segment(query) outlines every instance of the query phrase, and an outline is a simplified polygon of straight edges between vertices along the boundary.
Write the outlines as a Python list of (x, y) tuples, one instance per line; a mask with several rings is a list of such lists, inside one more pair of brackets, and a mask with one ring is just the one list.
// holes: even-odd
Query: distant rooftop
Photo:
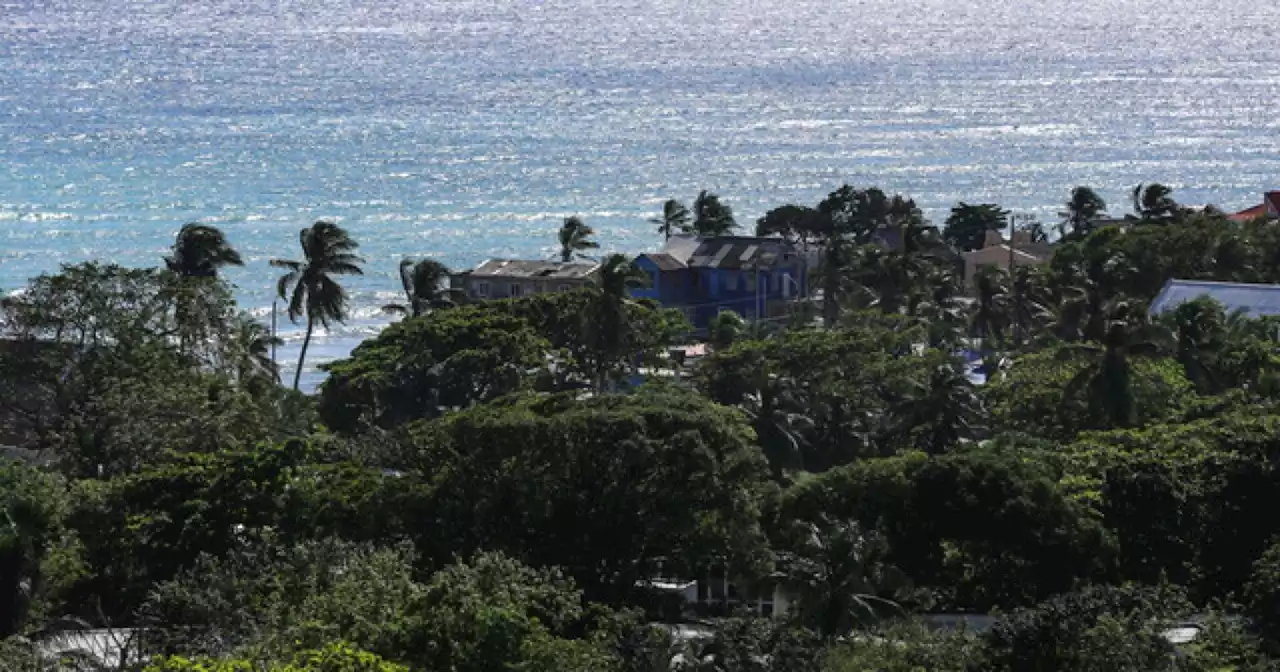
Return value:
[(1168, 282), (1152, 302), (1149, 310), (1152, 315), (1157, 315), (1174, 309), (1179, 305), (1203, 296), (1207, 296), (1223, 304), (1228, 312), (1243, 310), (1251, 317), (1280, 315), (1280, 285), (1183, 280), (1173, 279)]
[(769, 268), (796, 255), (794, 248), (790, 243), (778, 238), (723, 236), (703, 240), (688, 260), (688, 266), (725, 269), (744, 269)]
[(587, 277), (600, 265), (596, 262), (586, 262), (578, 261), (568, 262), (533, 260), (489, 259), (469, 271), (463, 272), (474, 277), (511, 277), (565, 279), (581, 279)]

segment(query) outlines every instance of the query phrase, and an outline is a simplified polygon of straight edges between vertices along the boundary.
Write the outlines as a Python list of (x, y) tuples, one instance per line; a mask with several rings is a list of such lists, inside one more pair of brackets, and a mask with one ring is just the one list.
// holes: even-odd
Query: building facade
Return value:
[(795, 302), (807, 295), (807, 264), (791, 243), (775, 238), (724, 236), (704, 240), (688, 236), (673, 236), (661, 252), (640, 255), (634, 263), (650, 277), (647, 287), (632, 290), (633, 297), (654, 299), (665, 307), (680, 309), (697, 329), (705, 329), (710, 320), (722, 311), (731, 310), (750, 320), (779, 318), (788, 314)]

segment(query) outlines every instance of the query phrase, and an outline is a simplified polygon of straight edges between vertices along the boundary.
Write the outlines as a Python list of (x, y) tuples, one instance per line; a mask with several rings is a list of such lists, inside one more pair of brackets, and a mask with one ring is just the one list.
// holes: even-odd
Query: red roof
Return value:
[(1267, 215), (1267, 205), (1264, 203), (1241, 211), (1229, 216), (1228, 220), (1239, 222), (1246, 222)]

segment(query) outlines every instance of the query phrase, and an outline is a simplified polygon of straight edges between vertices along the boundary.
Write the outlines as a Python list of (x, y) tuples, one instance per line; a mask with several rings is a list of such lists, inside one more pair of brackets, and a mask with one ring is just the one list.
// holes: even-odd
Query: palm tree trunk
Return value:
[(307, 329), (301, 349), (297, 368), (295, 372), (295, 376), (293, 388), (296, 392), (299, 388), (300, 382), (300, 378), (305, 358), (313, 332), (314, 324), (314, 319), (308, 317)]

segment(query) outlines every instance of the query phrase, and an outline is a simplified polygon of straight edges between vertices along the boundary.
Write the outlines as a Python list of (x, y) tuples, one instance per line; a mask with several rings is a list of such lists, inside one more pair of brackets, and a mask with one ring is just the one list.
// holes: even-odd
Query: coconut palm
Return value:
[(855, 520), (832, 520), (821, 514), (817, 522), (798, 521), (790, 533), (791, 541), (779, 555), (780, 578), (793, 597), (794, 612), (801, 622), (828, 638), (843, 636), (855, 628), (871, 626), (888, 614), (901, 612), (899, 605), (876, 594), (897, 582), (884, 562), (887, 547), (885, 541), (874, 531), (865, 529)]
[(1053, 319), (1052, 311), (1048, 308), (1050, 301), (1043, 277), (1043, 271), (1035, 266), (1023, 265), (1014, 267), (1010, 284), (1011, 288), (1013, 339), (1015, 346), (1020, 346), (1023, 341), (1032, 337)]
[(963, 440), (979, 440), (986, 432), (979, 422), (984, 415), (983, 406), (974, 385), (959, 362), (949, 361), (934, 366), (925, 380), (905, 380), (895, 394), (898, 398), (892, 406), (888, 419), (887, 435), (931, 454), (946, 452)]
[(1171, 196), (1173, 189), (1159, 183), (1139, 184), (1131, 191), (1134, 213), (1143, 220), (1156, 220), (1169, 219), (1175, 216), (1179, 210), (1179, 206)]
[(1061, 356), (1069, 358), (1084, 356), (1086, 363), (1068, 385), (1065, 395), (1069, 398), (1077, 398), (1083, 394), (1095, 415), (1111, 427), (1126, 427), (1133, 421), (1132, 356), (1150, 355), (1173, 350), (1173, 337), (1164, 326), (1148, 323), (1140, 306), (1120, 299), (1106, 307), (1102, 338), (1097, 342), (1076, 343), (1062, 350)]
[(271, 333), (267, 327), (248, 315), (240, 315), (235, 323), (232, 338), (234, 364), (238, 378), (242, 381), (257, 378), (264, 378), (278, 383), (280, 378), (279, 367), (272, 357), (273, 349), (281, 345), (282, 341)]
[(172, 247), (172, 254), (164, 259), (168, 270), (184, 277), (216, 277), (220, 269), (229, 266), (243, 266), (243, 261), (239, 253), (229, 245), (223, 232), (216, 227), (198, 223), (189, 223), (182, 226)]
[(952, 349), (959, 344), (965, 332), (964, 328), (968, 320), (967, 312), (959, 297), (959, 288), (953, 273), (943, 268), (936, 268), (926, 283), (928, 290), (916, 296), (908, 309), (908, 313), (914, 317), (925, 329), (928, 334), (930, 347)]
[(1079, 186), (1072, 190), (1070, 198), (1065, 205), (1065, 210), (1060, 213), (1059, 234), (1063, 236), (1070, 235), (1077, 237), (1083, 237), (1088, 235), (1096, 225), (1096, 221), (1106, 214), (1107, 206), (1105, 202), (1091, 187)]
[(400, 262), (399, 271), (406, 300), (405, 304), (390, 304), (383, 306), (383, 311), (392, 315), (419, 317), (434, 309), (453, 307), (463, 300), (465, 296), (460, 292), (441, 287), (451, 274), (447, 266), (435, 260), (427, 259), (416, 261), (406, 258)]
[(582, 257), (582, 250), (597, 249), (600, 245), (591, 239), (595, 234), (594, 229), (583, 222), (581, 218), (572, 216), (565, 219), (558, 233), (558, 239), (560, 246), (560, 258), (562, 262), (570, 262), (575, 256)]
[(974, 297), (973, 312), (970, 322), (970, 335), (982, 341), (984, 349), (992, 343), (1003, 342), (1008, 328), (1013, 321), (1014, 310), (1009, 292), (1008, 274), (1003, 270), (991, 265), (980, 266), (974, 276)]
[(603, 390), (609, 370), (625, 357), (628, 339), (628, 310), (634, 303), (629, 296), (630, 289), (644, 286), (648, 280), (647, 274), (636, 266), (632, 260), (621, 254), (611, 254), (603, 261), (598, 272), (600, 291), (596, 307), (596, 318), (590, 321), (589, 329), (593, 331), (598, 361), (598, 388)]
[(288, 315), (294, 323), (305, 316), (307, 325), (293, 385), (295, 391), (299, 386), (301, 373), (310, 341), (317, 323), (327, 329), (332, 322), (342, 323), (347, 317), (347, 298), (345, 290), (333, 277), (339, 275), (363, 275), (360, 265), (364, 260), (353, 253), (359, 246), (342, 227), (331, 221), (318, 221), (310, 227), (301, 230), (299, 236), (304, 256), (303, 261), (273, 259), (270, 265), (288, 270), (278, 281), (277, 291), (280, 298), (289, 300)]
[(691, 213), (683, 204), (673, 198), (664, 203), (662, 217), (650, 219), (650, 223), (658, 225), (658, 232), (664, 235), (664, 239), (668, 239), (675, 233), (686, 233), (690, 232)]
[(694, 201), (692, 230), (697, 235), (704, 238), (728, 235), (737, 225), (731, 207), (721, 201), (718, 195), (702, 190)]

